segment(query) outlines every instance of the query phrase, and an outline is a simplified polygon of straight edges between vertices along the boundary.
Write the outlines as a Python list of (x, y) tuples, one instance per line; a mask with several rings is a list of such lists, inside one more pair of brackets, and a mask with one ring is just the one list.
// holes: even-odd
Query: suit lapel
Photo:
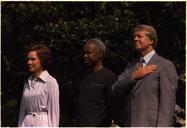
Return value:
[[(136, 84), (134, 86), (131, 92), (134, 96), (137, 91), (141, 86), (140, 86), (146, 78), (147, 77), (143, 77), (143, 78), (138, 80)], [(158, 57), (157, 53), (155, 53), (148, 63), (147, 65), (154, 64), (156, 64), (156, 60), (157, 62), (159, 55)]]
[(156, 53), (155, 53), (148, 63), (147, 65), (154, 64), (158, 61), (159, 55)]

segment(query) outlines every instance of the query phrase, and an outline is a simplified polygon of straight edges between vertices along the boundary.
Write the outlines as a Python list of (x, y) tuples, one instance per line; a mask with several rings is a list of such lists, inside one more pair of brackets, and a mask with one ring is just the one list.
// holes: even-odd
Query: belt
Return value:
[(34, 115), (32, 116), (41, 115), (47, 115), (47, 112), (27, 112), (26, 116), (27, 115)]

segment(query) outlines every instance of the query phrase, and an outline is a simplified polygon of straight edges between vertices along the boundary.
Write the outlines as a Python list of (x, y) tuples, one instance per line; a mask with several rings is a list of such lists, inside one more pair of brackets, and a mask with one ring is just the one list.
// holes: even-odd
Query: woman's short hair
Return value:
[(36, 51), (37, 54), (41, 62), (42, 66), (44, 70), (48, 70), (50, 67), (52, 63), (52, 60), (51, 51), (45, 44), (41, 43), (37, 44), (35, 44), (30, 47), (27, 51), (27, 54), (32, 51)]
[(151, 26), (150, 25), (140, 24), (141, 25), (137, 25), (133, 30), (133, 33), (140, 31), (146, 31), (147, 32), (146, 36), (147, 35), (148, 38), (149, 36), (149, 39), (153, 41), (153, 47), (155, 48), (157, 44), (157, 39), (158, 41), (157, 36), (157, 34), (155, 29)]

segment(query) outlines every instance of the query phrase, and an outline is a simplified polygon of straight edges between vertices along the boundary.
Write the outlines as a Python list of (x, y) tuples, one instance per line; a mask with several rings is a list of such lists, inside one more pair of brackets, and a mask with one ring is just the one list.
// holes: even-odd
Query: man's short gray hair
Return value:
[(136, 26), (133, 30), (134, 33), (139, 31), (143, 31), (143, 30), (149, 33), (146, 34), (149, 38), (150, 39), (153, 41), (153, 47), (156, 48), (157, 42), (158, 42), (156, 30), (153, 28), (153, 26), (142, 24), (140, 24)]
[(95, 44), (98, 48), (99, 52), (101, 52), (102, 56), (103, 54), (103, 57), (106, 51), (106, 46), (105, 45), (100, 39), (96, 38), (93, 38), (89, 39), (85, 42), (88, 43)]

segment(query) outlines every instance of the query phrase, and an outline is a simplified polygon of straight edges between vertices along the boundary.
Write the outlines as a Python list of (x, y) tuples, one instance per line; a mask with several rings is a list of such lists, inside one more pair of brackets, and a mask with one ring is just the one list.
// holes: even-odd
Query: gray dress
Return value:
[(25, 82), (24, 86), (22, 99), (20, 109), (18, 126), (21, 127), (58, 127), (59, 123), (59, 112), (60, 114), (59, 105), (59, 91), (58, 84), (55, 78), (53, 78), (45, 69), (40, 75), (37, 80), (33, 82), (32, 77), (32, 76), (29, 77), (27, 82)]

